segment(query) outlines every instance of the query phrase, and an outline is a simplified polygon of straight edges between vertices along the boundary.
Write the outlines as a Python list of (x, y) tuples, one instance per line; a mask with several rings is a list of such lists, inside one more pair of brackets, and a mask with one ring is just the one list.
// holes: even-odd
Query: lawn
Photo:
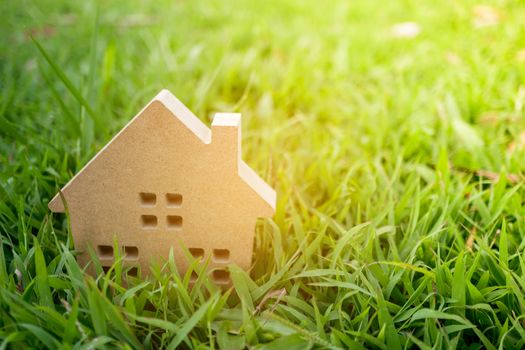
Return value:
[[(470, 1), (235, 1), (5, 1), (0, 4), (0, 194), (0, 348), (33, 349), (147, 348), (294, 349), (321, 348), (380, 349), (431, 348), (508, 349), (525, 347), (525, 110), (525, 3), (515, 0), (481, 3)], [(88, 278), (77, 263), (66, 216), (49, 212), (47, 202), (102, 146), (162, 88), (169, 89), (209, 126), (213, 112), (240, 112), (243, 116), (243, 157), (278, 193), (276, 216), (257, 225), (252, 269), (247, 273), (232, 265), (233, 288), (222, 292), (204, 276), (190, 289), (189, 274), (179, 275), (174, 264), (152, 265), (149, 279), (123, 277), (119, 262), (111, 273)]]

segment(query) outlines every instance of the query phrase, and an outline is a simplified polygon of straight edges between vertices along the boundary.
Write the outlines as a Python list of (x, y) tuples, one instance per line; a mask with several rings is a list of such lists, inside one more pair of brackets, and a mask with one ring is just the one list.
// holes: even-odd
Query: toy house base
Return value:
[(215, 114), (211, 130), (167, 90), (163, 90), (135, 117), (78, 173), (64, 187), (48, 204), (52, 212), (64, 212), (67, 205), (76, 249), (82, 252), (78, 260), (85, 265), (90, 260), (86, 250), (88, 244), (92, 245), (100, 260), (106, 268), (114, 262), (113, 240), (116, 236), (123, 252), (125, 265), (140, 266), (143, 274), (147, 274), (151, 260), (167, 259), (172, 248), (177, 266), (182, 275), (188, 269), (189, 263), (181, 246), (186, 246), (195, 259), (210, 258), (209, 268), (214, 281), (219, 284), (229, 283), (227, 264), (234, 263), (245, 269), (250, 268), (256, 219), (260, 217), (271, 217), (275, 209), (276, 193), (241, 158), (241, 139), (240, 114)]

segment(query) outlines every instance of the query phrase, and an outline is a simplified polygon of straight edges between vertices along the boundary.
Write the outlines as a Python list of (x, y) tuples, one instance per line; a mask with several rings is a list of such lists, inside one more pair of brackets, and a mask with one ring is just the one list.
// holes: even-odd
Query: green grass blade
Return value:
[(79, 91), (60, 68), (53, 60), (47, 52), (42, 46), (36, 39), (32, 37), (31, 39), (36, 46), (38, 50), (68, 90), (82, 106), (87, 112), (94, 121), (98, 119), (94, 111), (86, 100)]
[(41, 304), (41, 305), (46, 306), (54, 310), (55, 308), (54, 302), (52, 297), (51, 290), (48, 279), (47, 265), (44, 256), (37, 239), (36, 240), (36, 236), (34, 240), (35, 258), (36, 281), (36, 285)]
[(454, 271), (452, 283), (452, 298), (457, 304), (460, 308), (460, 315), (465, 316), (466, 291), (466, 286), (465, 275), (464, 255), (464, 251), (460, 251), (459, 255), (457, 256)]
[(208, 310), (211, 304), (213, 304), (217, 298), (217, 294), (207, 301), (185, 322), (183, 324), (177, 332), (176, 335), (170, 343), (167, 348), (169, 350), (174, 350), (186, 339), (188, 335), (191, 331), (196, 325), (204, 316)]

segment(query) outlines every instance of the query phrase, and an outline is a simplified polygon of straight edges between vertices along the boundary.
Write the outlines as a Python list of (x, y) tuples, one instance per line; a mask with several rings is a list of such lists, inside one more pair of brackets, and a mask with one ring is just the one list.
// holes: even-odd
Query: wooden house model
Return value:
[(174, 96), (164, 89), (136, 116), (79, 172), (75, 175), (48, 204), (52, 212), (69, 212), (71, 227), (76, 249), (80, 252), (79, 262), (85, 266), (89, 261), (88, 246), (92, 246), (106, 270), (113, 264), (115, 257), (113, 245), (115, 238), (122, 250), (124, 265), (141, 268), (147, 274), (151, 260), (167, 260), (171, 248), (180, 273), (184, 273), (189, 267), (188, 250), (195, 259), (210, 259), (209, 269), (213, 281), (218, 284), (229, 284), (229, 273), (226, 266), (232, 262), (247, 270), (251, 266), (256, 219), (262, 217), (271, 217), (275, 211), (276, 192), (241, 159), (241, 114), (219, 113), (215, 115), (210, 129)]

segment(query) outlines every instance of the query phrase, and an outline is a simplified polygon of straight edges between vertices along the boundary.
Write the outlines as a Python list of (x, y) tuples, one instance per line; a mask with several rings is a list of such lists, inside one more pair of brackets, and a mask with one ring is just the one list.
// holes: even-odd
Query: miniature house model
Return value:
[(200, 260), (209, 259), (209, 269), (213, 281), (218, 284), (229, 284), (228, 263), (234, 263), (245, 269), (250, 268), (256, 220), (260, 217), (270, 217), (274, 214), (276, 194), (241, 158), (241, 141), (240, 114), (215, 114), (210, 130), (169, 91), (163, 90), (106, 145), (49, 203), (49, 208), (54, 212), (69, 212), (72, 232), (80, 263), (85, 265), (89, 262), (88, 245), (94, 248), (105, 270), (112, 265), (115, 258), (114, 246), (115, 239), (121, 247), (124, 265), (136, 267), (140, 265), (143, 273), (148, 273), (151, 260), (163, 261), (167, 259), (172, 248), (179, 272), (184, 273), (191, 262), (187, 253)]

